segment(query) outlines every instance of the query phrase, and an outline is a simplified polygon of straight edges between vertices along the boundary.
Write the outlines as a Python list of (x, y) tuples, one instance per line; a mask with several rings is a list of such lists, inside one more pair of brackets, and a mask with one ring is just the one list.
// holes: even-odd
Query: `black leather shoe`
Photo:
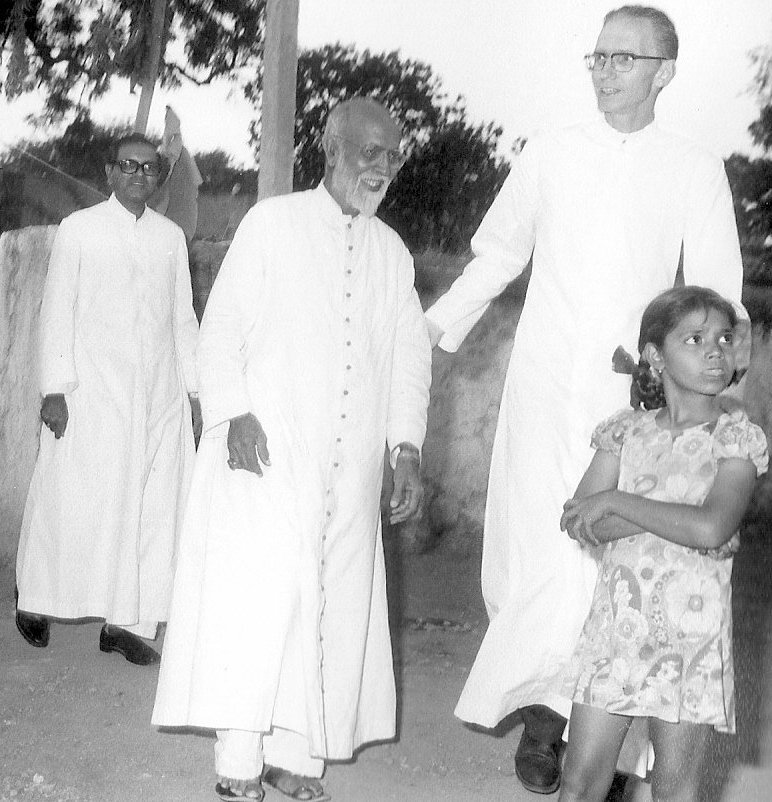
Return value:
[(120, 627), (105, 624), (101, 629), (99, 647), (101, 652), (117, 652), (123, 655), (127, 661), (137, 665), (149, 665), (160, 661), (160, 655), (150, 647), (139, 637)]
[(515, 769), (517, 777), (525, 788), (533, 793), (548, 794), (554, 793), (560, 787), (561, 772), (560, 759), (562, 747), (561, 742), (544, 742), (538, 740), (524, 731), (515, 755)]
[(17, 628), (26, 641), (32, 646), (40, 648), (44, 648), (49, 644), (50, 628), (50, 624), (48, 619), (42, 616), (31, 614), (16, 610), (15, 620)]
[(18, 610), (18, 597), (19, 599), (18, 587), (14, 588), (14, 600), (17, 608), (15, 618), (17, 628), (27, 642), (34, 647), (44, 648), (49, 644), (50, 628), (50, 622), (46, 617), (21, 611)]

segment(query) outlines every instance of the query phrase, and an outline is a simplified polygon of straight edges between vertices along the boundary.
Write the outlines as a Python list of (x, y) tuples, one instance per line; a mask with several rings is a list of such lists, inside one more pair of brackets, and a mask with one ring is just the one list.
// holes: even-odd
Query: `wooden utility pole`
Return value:
[(260, 141), (258, 199), (292, 192), (294, 154), (294, 126), (296, 95), (297, 61), (297, 33), (299, 0), (267, 0)]
[(147, 59), (143, 61), (143, 70), (140, 99), (134, 126), (134, 131), (145, 135), (155, 85), (159, 72), (167, 4), (168, 0), (154, 0), (152, 10), (148, 44)]

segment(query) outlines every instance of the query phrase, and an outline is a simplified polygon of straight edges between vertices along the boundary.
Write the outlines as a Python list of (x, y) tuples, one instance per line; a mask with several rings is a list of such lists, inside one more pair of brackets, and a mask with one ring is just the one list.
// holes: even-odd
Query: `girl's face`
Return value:
[(650, 351), (650, 364), (661, 373), (666, 391), (707, 396), (716, 396), (727, 387), (734, 373), (735, 359), (733, 340), (733, 329), (726, 315), (714, 309), (699, 309), (687, 314), (666, 337), (662, 349), (657, 349), (651, 342), (646, 346)]

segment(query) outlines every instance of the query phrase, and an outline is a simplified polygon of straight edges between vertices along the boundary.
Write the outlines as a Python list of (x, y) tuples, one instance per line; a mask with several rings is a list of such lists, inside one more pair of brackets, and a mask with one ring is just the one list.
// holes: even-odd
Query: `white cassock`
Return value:
[(19, 609), (62, 618), (98, 617), (119, 625), (166, 620), (171, 595), (174, 549), (195, 453), (187, 393), (197, 390), (195, 355), (198, 325), (194, 314), (186, 244), (181, 228), (147, 207), (138, 220), (114, 197), (63, 219), (53, 244), (40, 315), (40, 393), (64, 393), (70, 415), (64, 436), (57, 440), (46, 426), (41, 427), (40, 448), (26, 503), (17, 558)]
[(611, 357), (618, 344), (635, 356), (642, 310), (655, 295), (673, 285), (683, 242), (685, 283), (709, 286), (738, 304), (741, 299), (742, 269), (732, 201), (722, 162), (684, 139), (652, 124), (637, 133), (621, 134), (599, 119), (529, 140), (471, 243), (476, 257), (426, 316), (446, 332), (439, 346), (453, 352), (496, 295), (523, 270), (533, 253), (533, 268), (507, 374), (492, 455), (485, 520), (482, 583), (490, 624), (455, 712), (461, 719), (491, 728), (512, 711), (529, 704), (544, 703), (568, 718), (571, 703), (563, 688), (564, 672), (589, 609), (596, 578), (596, 560), (558, 528), (561, 512), (591, 460), (590, 437), (596, 424), (629, 402), (630, 377), (611, 372)]
[[(425, 433), (430, 377), (430, 345), (415, 287), (412, 259), (397, 235), (377, 218), (347, 217), (321, 184), (317, 189), (258, 202), (241, 223), (211, 292), (202, 323), (199, 358), (204, 425), (183, 532), (153, 720), (154, 724), (268, 732), (274, 725), (304, 735), (315, 758), (347, 758), (363, 742), (394, 737), (395, 693), (387, 614), (379, 505), (385, 449), (406, 440), (421, 448)], [(229, 419), (252, 411), (267, 435), (270, 460), (263, 477), (227, 468)]]

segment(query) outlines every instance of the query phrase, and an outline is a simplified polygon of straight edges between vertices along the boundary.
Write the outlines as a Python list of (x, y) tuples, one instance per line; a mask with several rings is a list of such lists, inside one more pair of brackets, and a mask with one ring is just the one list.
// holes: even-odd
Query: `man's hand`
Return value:
[(55, 439), (59, 439), (63, 437), (67, 426), (69, 414), (67, 405), (64, 394), (49, 394), (44, 397), (41, 407), (40, 416), (44, 424), (53, 432)]
[(263, 473), (260, 463), (270, 467), (269, 453), (267, 447), (267, 438), (261, 425), (255, 416), (250, 412), (230, 420), (227, 442), (229, 454), (228, 465), (232, 470), (244, 469), (262, 477)]
[(393, 475), (393, 490), (390, 501), (390, 524), (403, 523), (419, 514), (423, 497), (423, 489), (419, 474), (419, 453), (417, 449), (402, 447), (398, 456)]
[(203, 421), (200, 401), (197, 395), (189, 395), (189, 398), (191, 410), (192, 426), (195, 444), (198, 444), (202, 433)]
[(435, 323), (430, 319), (426, 317), (426, 322), (429, 334), (430, 342), (432, 348), (437, 346), (444, 333), (444, 331)]

